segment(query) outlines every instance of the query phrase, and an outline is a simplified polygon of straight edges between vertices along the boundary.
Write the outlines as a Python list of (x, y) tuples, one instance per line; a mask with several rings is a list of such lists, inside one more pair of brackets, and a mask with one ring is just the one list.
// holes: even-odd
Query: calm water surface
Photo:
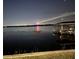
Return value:
[(6, 54), (13, 54), (17, 51), (20, 51), (20, 53), (28, 52), (26, 53), (33, 52), (40, 51), (55, 50), (60, 48), (60, 47), (56, 40), (57, 40), (57, 37), (53, 35), (53, 29), (54, 31), (53, 27), (49, 26), (50, 27), (40, 27), (40, 30), (42, 31), (38, 32), (34, 31), (36, 30), (36, 27), (18, 27), (14, 28), (16, 27), (10, 28), (4, 28), (3, 37), (3, 45), (4, 49), (3, 47), (4, 52), (4, 56)]

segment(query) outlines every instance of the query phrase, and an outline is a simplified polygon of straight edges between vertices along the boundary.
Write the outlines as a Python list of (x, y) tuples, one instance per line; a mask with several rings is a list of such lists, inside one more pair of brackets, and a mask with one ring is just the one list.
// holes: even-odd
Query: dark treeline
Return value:
[(14, 27), (30, 27), (41, 26), (54, 26), (54, 24), (46, 24), (42, 25), (26, 25), (14, 26), (3, 26), (3, 28)]

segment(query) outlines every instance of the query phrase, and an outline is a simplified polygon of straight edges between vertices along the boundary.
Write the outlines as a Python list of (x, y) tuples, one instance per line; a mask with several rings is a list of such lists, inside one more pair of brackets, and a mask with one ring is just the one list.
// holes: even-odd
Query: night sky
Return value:
[(3, 19), (4, 25), (18, 25), (31, 24), (35, 24), (38, 20), (39, 22), (41, 18), (42, 21), (42, 19), (46, 19), (51, 18), (57, 16), (59, 16), (61, 14), (75, 11), (75, 0), (3, 0), (3, 9), (4, 7), (3, 11), (4, 10), (3, 12), (4, 16), (3, 14), (4, 21)]

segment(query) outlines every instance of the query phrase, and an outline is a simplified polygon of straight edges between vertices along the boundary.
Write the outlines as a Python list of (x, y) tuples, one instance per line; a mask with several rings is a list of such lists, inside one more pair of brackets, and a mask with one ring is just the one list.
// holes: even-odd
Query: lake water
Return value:
[(60, 47), (57, 41), (57, 37), (54, 35), (53, 34), (54, 29), (55, 30), (52, 26), (48, 26), (44, 27), (45, 26), (41, 27), (40, 28), (40, 32), (36, 32), (36, 27), (19, 27), (5, 28), (3, 30), (3, 53), (4, 55), (9, 54), (22, 53), (26, 53), (33, 52), (42, 51), (55, 50), (60, 49)]

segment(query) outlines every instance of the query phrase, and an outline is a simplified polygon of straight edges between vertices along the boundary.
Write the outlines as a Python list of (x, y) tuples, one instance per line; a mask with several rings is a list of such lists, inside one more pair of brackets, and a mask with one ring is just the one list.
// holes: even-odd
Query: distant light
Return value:
[(63, 1), (66, 2), (66, 0)]
[(39, 25), (41, 23), (37, 22), (36, 25)]

